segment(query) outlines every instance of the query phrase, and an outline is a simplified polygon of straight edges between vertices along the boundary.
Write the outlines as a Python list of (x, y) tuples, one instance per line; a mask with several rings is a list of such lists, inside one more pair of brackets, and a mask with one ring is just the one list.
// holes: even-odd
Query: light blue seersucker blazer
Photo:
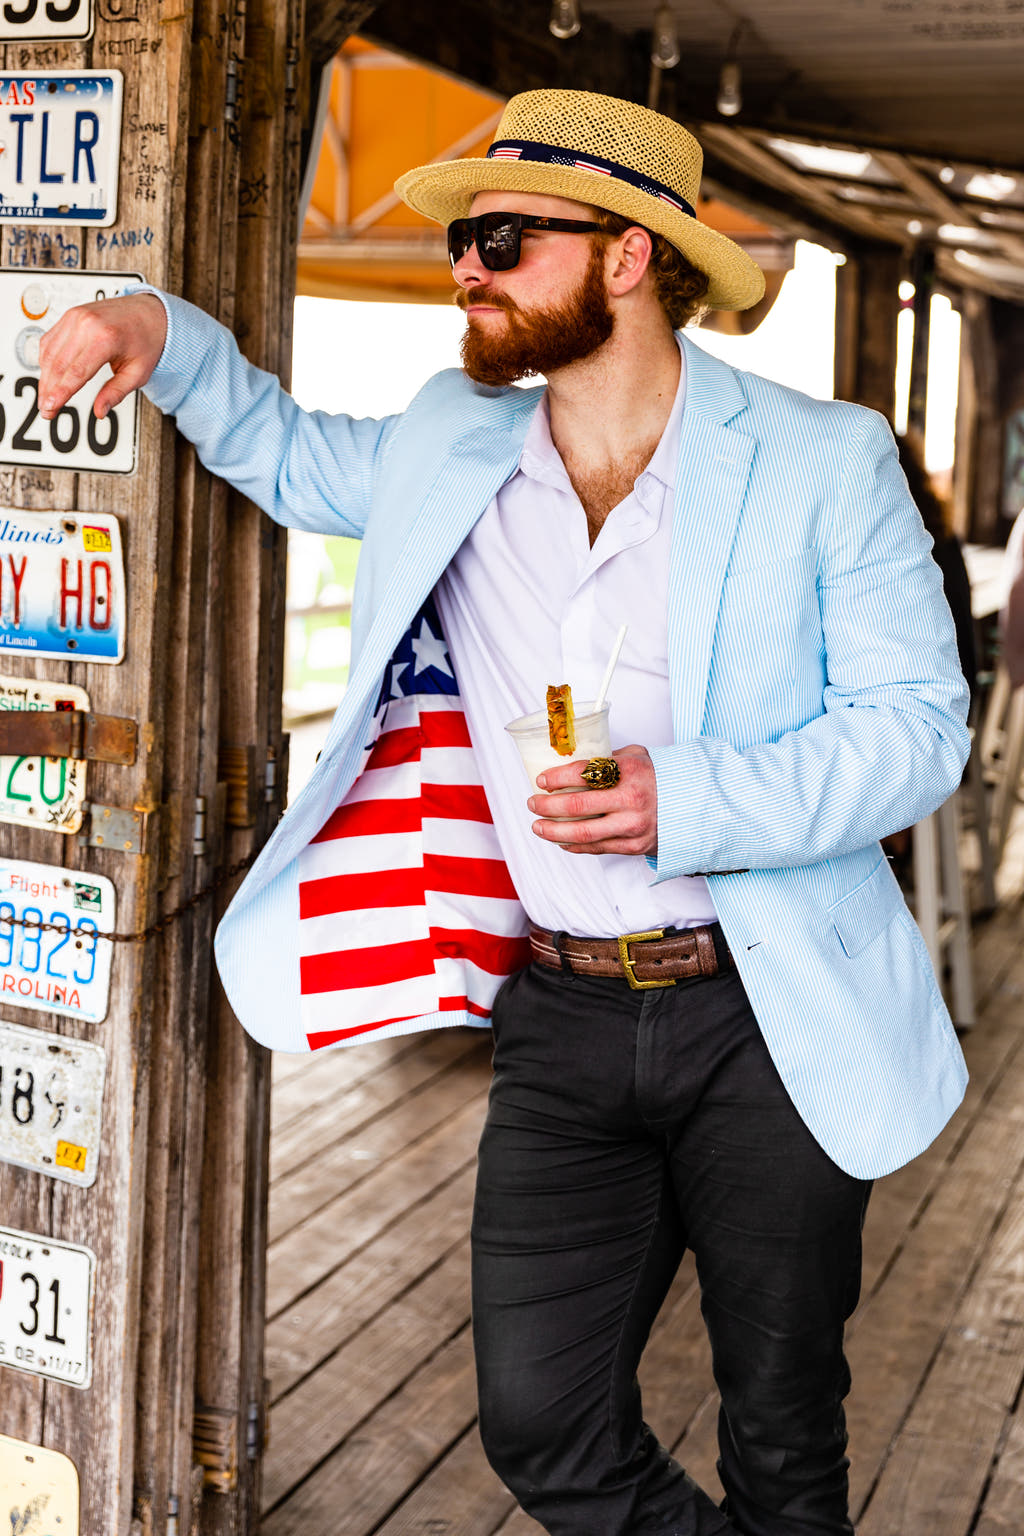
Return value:
[[(659, 791), (658, 878), (705, 871), (716, 908), (774, 1061), (801, 1116), (830, 1157), (854, 1175), (877, 1177), (916, 1155), (937, 1134), (962, 1097), (967, 1072), (924, 947), (877, 840), (933, 811), (957, 786), (967, 754), (966, 695), (938, 569), (882, 419), (852, 404), (818, 401), (726, 366), (686, 340), (687, 383), (675, 506), (668, 625), (676, 745), (653, 752)], [(351, 680), (313, 775), (269, 841), (219, 926), (215, 950), (226, 991), (242, 1023), (256, 1038), (277, 1048), (306, 1049), (298, 1018), (297, 857), (360, 773), (384, 666), (410, 620), (495, 492), (514, 471), (539, 391), (480, 389), (454, 370), (432, 378), (403, 415), (377, 422), (302, 412), (272, 377), (244, 362), (227, 331), (182, 301), (167, 298), (168, 345), (146, 392), (198, 447), (204, 462), (289, 526), (364, 537), (354, 602)], [(434, 1016), (398, 1027), (430, 1028)]]

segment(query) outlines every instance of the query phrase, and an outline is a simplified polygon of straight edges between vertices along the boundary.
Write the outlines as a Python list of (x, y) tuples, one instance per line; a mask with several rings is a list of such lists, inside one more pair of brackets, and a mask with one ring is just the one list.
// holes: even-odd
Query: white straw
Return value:
[(603, 708), (614, 670), (619, 658), (627, 633), (627, 625), (622, 625), (619, 630), (594, 706), (594, 713), (598, 712)]

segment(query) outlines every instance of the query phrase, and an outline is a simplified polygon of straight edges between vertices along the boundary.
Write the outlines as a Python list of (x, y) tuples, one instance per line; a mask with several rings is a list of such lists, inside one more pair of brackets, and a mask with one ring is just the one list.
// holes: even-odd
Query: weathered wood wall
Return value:
[[(163, 1533), (176, 1513), (180, 1532), (254, 1530), (261, 1436), (263, 1267), (266, 1184), (267, 1064), (233, 1020), (212, 977), (211, 935), (229, 890), (205, 899), (146, 943), (115, 945), (110, 1013), (99, 1027), (4, 1006), (3, 1016), (35, 1028), (97, 1040), (108, 1053), (99, 1172), (92, 1189), (75, 1189), (38, 1174), (0, 1164), (2, 1223), (92, 1247), (98, 1257), (91, 1388), (80, 1390), (0, 1367), (0, 1433), (62, 1451), (76, 1464), (82, 1484), (81, 1530), (92, 1536)], [(89, 765), (90, 800), (146, 812), (147, 838), (142, 855), (82, 847), (74, 836), (0, 826), (0, 852), (109, 876), (118, 890), (117, 929), (138, 932), (218, 880), (218, 871), (255, 851), (279, 814), (285, 765), (279, 718), (283, 624), (284, 541), (204, 472), (170, 425), (144, 403), (138, 469), (131, 477), (0, 468), (0, 502), (17, 508), (111, 510), (122, 520), (129, 594), (126, 659), (116, 667), (17, 659), (0, 670), (82, 684), (97, 710), (138, 720), (141, 752), (135, 768)], [(303, 77), (300, 68), (303, 0), (99, 0), (95, 35), (87, 44), (11, 45), (0, 56), (5, 69), (119, 67), (125, 84), (118, 222), (112, 229), (61, 231), (78, 268), (140, 271), (158, 285), (183, 293), (236, 328), (250, 357), (283, 372), (289, 359)], [(4, 266), (54, 264), (53, 228), (18, 237), (0, 229)], [(196, 841), (196, 797), (205, 805), (205, 834)], [(277, 788), (265, 790), (267, 760), (277, 764)], [(207, 1447), (206, 1492), (198, 1459)]]

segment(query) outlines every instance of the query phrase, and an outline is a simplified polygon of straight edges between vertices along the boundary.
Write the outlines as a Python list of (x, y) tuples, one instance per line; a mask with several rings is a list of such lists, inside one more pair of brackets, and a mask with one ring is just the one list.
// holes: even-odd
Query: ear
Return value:
[(640, 284), (648, 269), (653, 248), (652, 240), (648, 231), (640, 226), (633, 226), (608, 244), (606, 271), (609, 296), (621, 297), (630, 292)]

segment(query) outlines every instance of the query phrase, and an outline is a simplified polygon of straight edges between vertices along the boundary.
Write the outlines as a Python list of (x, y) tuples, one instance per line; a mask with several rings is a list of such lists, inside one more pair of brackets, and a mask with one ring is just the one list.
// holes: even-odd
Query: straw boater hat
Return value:
[(469, 214), (473, 195), (483, 191), (536, 192), (575, 200), (620, 214), (663, 236), (711, 280), (706, 302), (716, 309), (743, 310), (758, 302), (764, 291), (764, 274), (741, 247), (698, 219), (695, 214), (703, 157), (698, 141), (675, 121), (634, 103), (589, 92), (546, 89), (517, 94), (508, 101), (487, 156), (434, 163), (408, 171), (394, 185), (409, 207), (444, 225)]

